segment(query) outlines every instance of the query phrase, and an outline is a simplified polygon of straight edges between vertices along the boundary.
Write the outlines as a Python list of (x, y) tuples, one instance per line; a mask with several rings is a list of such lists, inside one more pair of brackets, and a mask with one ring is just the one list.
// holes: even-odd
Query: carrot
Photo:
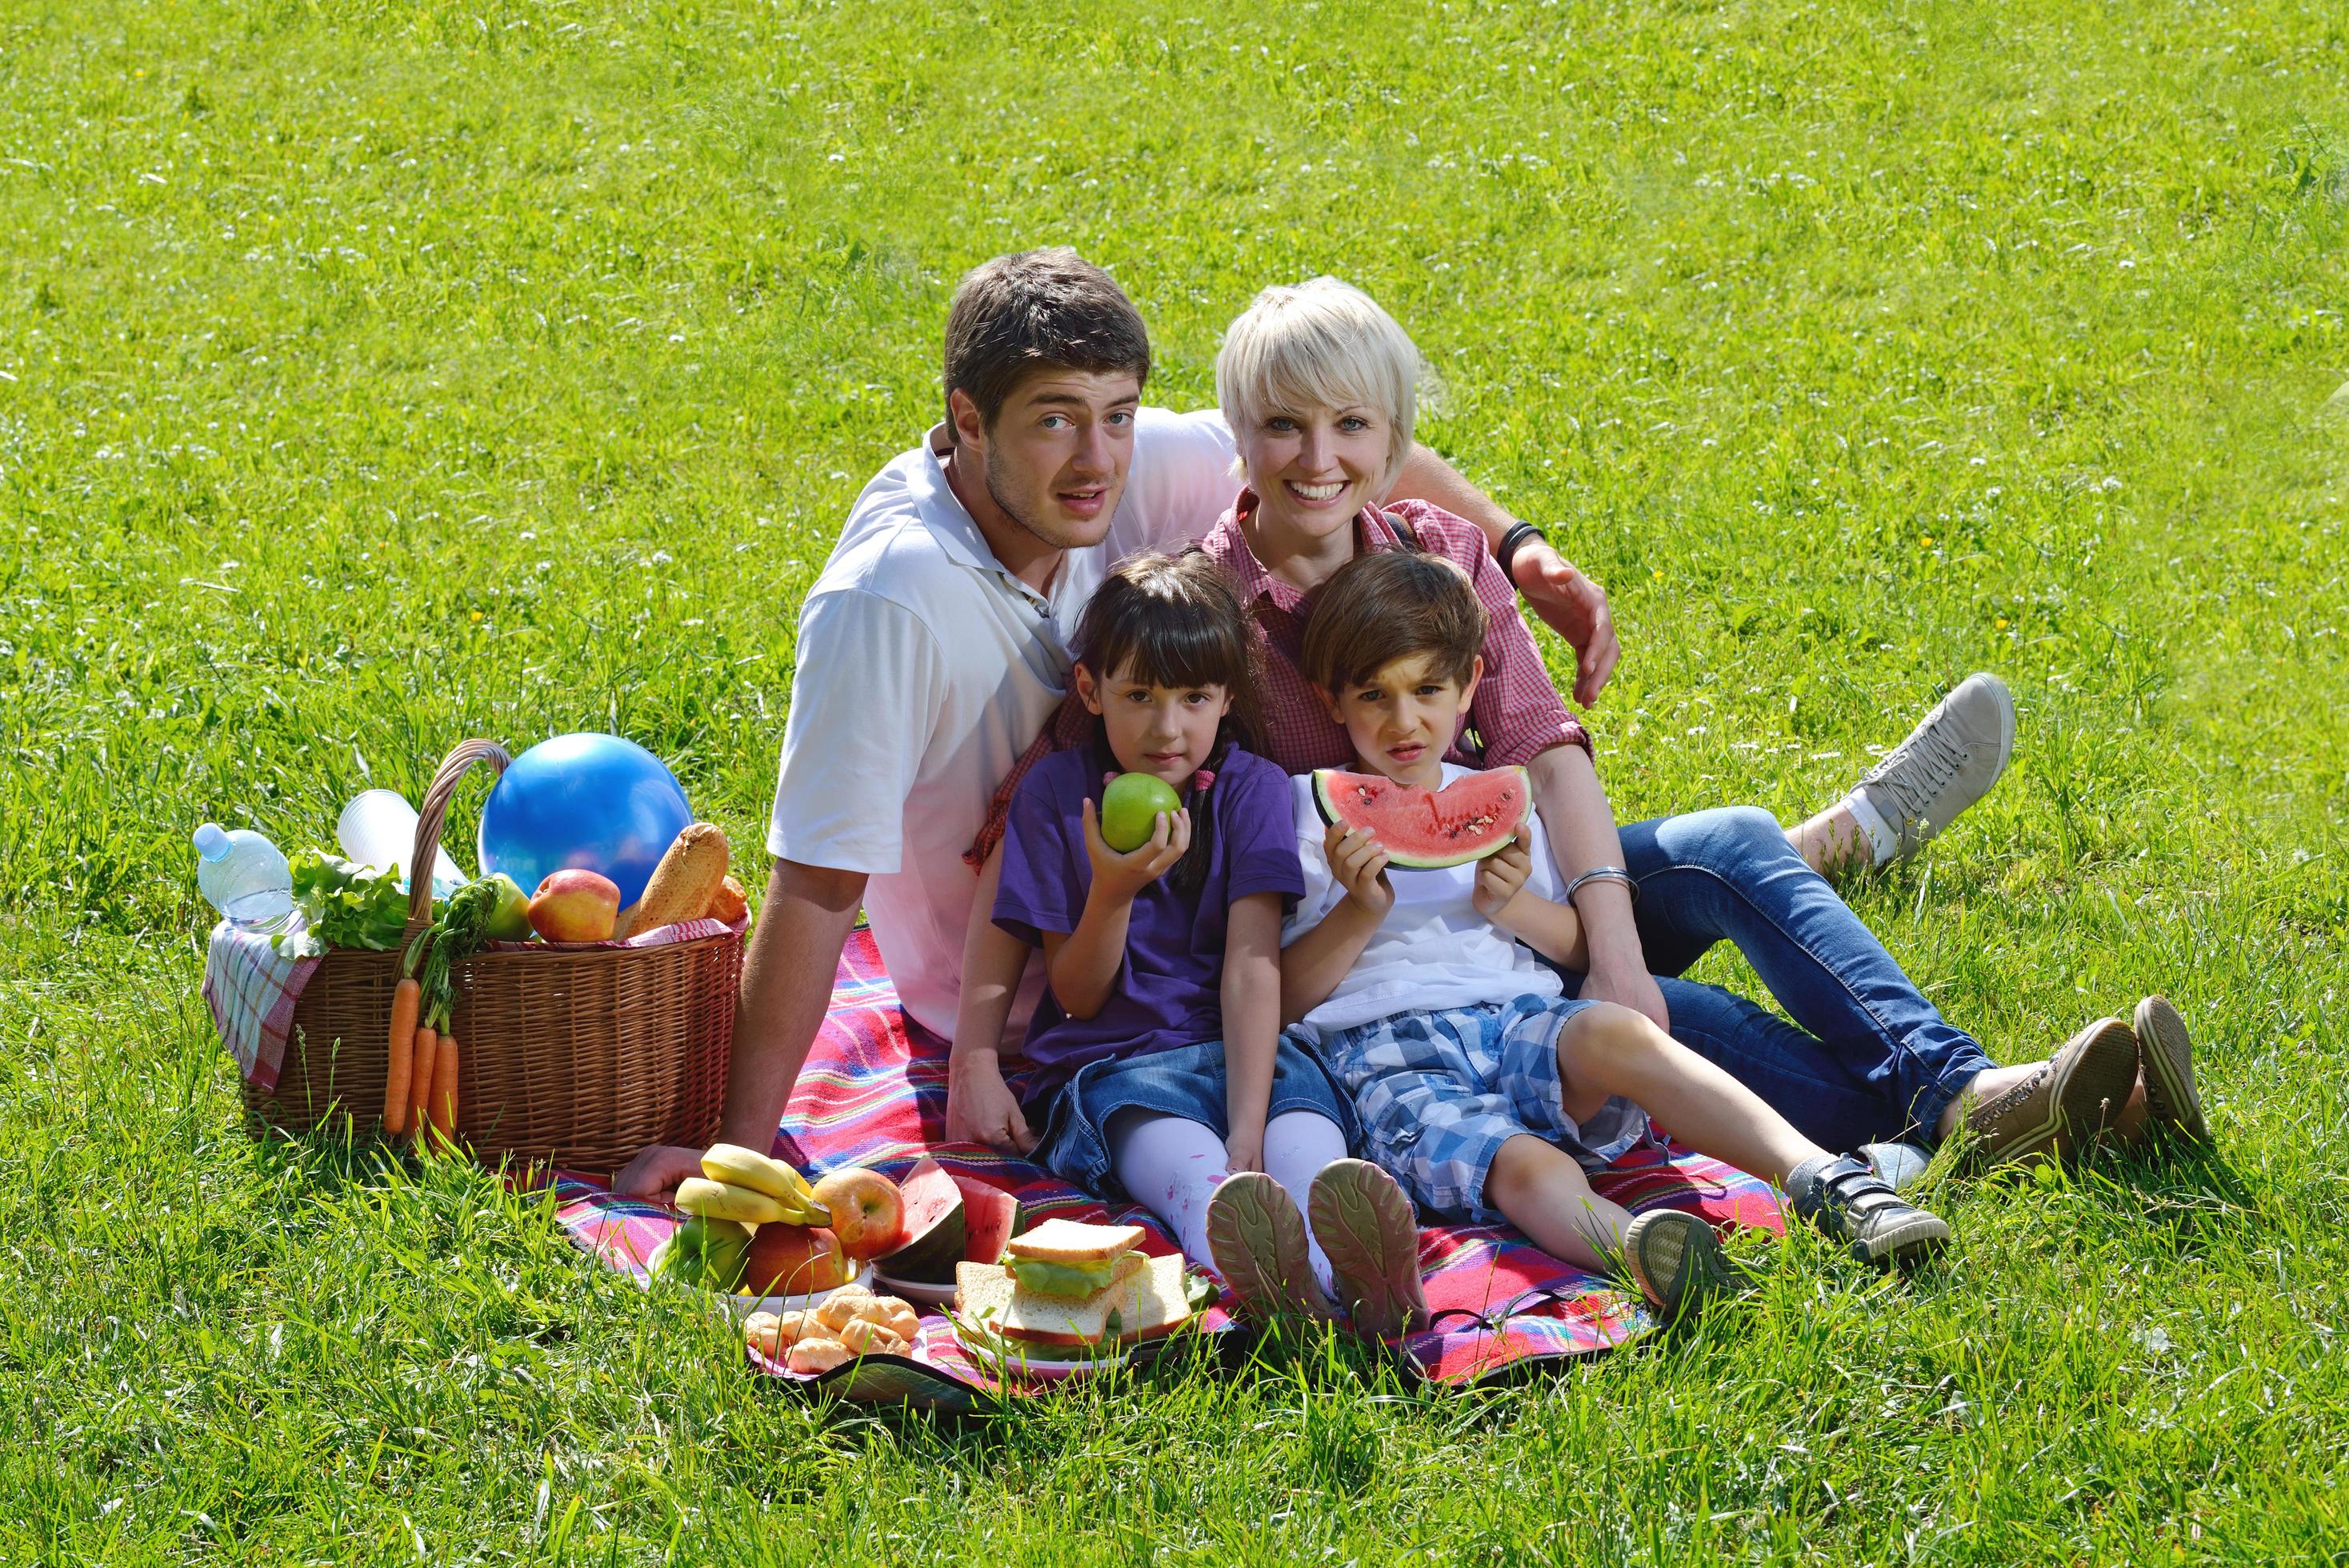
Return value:
[(396, 986), (392, 1005), (388, 1047), (388, 1067), (382, 1122), (387, 1132), (397, 1135), (405, 1131), (408, 1124), (415, 1032), (420, 999), (420, 985), (412, 978), (403, 978)]
[(437, 1062), (437, 1036), (429, 1026), (419, 1026), (414, 1035), (414, 1065), (411, 1078), (409, 1123), (412, 1131), (420, 1140), (427, 1129), (430, 1103), (429, 1093)]
[(453, 1146), (453, 1135), (458, 1105), (459, 1081), (458, 1043), (452, 1034), (443, 1034), (439, 1037), (437, 1063), (431, 1086), (433, 1098), (432, 1126), (437, 1138), (444, 1147)]

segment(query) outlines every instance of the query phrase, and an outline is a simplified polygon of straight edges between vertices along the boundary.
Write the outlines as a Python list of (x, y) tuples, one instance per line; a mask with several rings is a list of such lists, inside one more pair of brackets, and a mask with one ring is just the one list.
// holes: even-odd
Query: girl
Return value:
[[(1328, 1316), (1333, 1295), (1367, 1333), (1395, 1332), (1423, 1308), (1411, 1205), (1388, 1174), (1345, 1156), (1353, 1127), (1350, 1105), (1314, 1056), (1280, 1037), (1279, 937), (1286, 903), (1303, 892), (1287, 775), (1254, 752), (1256, 671), (1252, 628), (1216, 563), (1195, 553), (1135, 556), (1119, 566), (1091, 598), (1078, 630), (1073, 686), (1095, 723), (1092, 742), (1046, 758), (1023, 779), (1009, 810), (991, 914), (995, 925), (1044, 952), (1048, 992), (1027, 1038), (1023, 1115), (1043, 1130), (1033, 1156), (1068, 1181), (1109, 1197), (1131, 1196), (1168, 1226), (1190, 1257), (1212, 1258), (1248, 1310)], [(1122, 771), (1150, 774), (1173, 786), (1185, 804), (1154, 819), (1151, 838), (1132, 851), (1113, 851), (1102, 837), (1099, 803), (1107, 780)], [(986, 1026), (965, 1006), (957, 1056), (999, 1038), (1001, 1012), (979, 1039), (962, 1032)]]

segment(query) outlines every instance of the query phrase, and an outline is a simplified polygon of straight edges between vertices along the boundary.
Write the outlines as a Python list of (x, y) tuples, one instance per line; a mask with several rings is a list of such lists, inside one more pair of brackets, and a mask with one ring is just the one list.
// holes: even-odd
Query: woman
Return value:
[[(1412, 445), (1418, 355), (1402, 329), (1361, 290), (1323, 278), (1264, 291), (1229, 329), (1217, 362), (1217, 398), (1237, 445), (1244, 485), (1202, 547), (1225, 568), (1266, 637), (1268, 755), (1290, 773), (1348, 763), (1347, 739), (1296, 665), (1315, 590), (1357, 552), (1410, 548), (1444, 556), (1468, 575), (1490, 617), (1485, 683), (1449, 758), (1474, 766), (1526, 765), (1555, 856), (1589, 934), (1590, 970), (1568, 989), (1635, 1007), (1754, 1088), (1816, 1143), (1837, 1150), (1896, 1139), (1932, 1146), (1967, 1124), (1983, 1162), (2077, 1148), (2103, 1127), (2130, 1131), (2149, 1113), (2190, 1136), (2203, 1133), (2185, 1028), (2158, 997), (2139, 1005), (2137, 1029), (2110, 1017), (2088, 1026), (2042, 1065), (1999, 1068), (1972, 1037), (1948, 1024), (1820, 874), (1821, 844), (1865, 840), (1899, 850), (1914, 817), (1913, 781), (1892, 777), (1887, 812), (1866, 786), (1839, 808), (1857, 826), (1816, 819), (1797, 831), (1803, 850), (1764, 811), (1731, 808), (1654, 820), (1618, 831), (1581, 727), (1557, 696), (1501, 571), (1475, 526), (1423, 500), (1380, 506)], [(949, 1099), (948, 1135), (1024, 1148), (1029, 1132), (996, 1065), (995, 1048), (1025, 954), (975, 922), (967, 953)], [(1733, 941), (1794, 1022), (1725, 990), (1676, 978), (1716, 941)]]

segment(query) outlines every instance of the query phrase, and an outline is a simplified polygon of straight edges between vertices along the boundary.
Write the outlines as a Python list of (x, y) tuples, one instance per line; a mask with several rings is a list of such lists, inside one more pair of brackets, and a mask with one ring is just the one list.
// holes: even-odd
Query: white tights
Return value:
[[(1209, 1198), (1229, 1171), (1224, 1141), (1206, 1126), (1180, 1117), (1129, 1109), (1113, 1116), (1107, 1130), (1113, 1171), (1128, 1192), (1174, 1233), (1185, 1255), (1198, 1262), (1213, 1262), (1205, 1223)], [(1330, 1119), (1313, 1111), (1289, 1111), (1271, 1118), (1264, 1134), (1264, 1169), (1308, 1214), (1310, 1183), (1324, 1167), (1347, 1154), (1342, 1131)], [(1312, 1241), (1308, 1220), (1309, 1248), (1312, 1271), (1325, 1293), (1335, 1293), (1330, 1264), (1318, 1243)]]

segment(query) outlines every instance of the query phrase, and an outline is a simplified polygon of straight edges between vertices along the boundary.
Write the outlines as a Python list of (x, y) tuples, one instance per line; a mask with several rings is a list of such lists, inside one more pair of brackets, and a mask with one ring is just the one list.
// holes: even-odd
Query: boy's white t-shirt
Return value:
[[(1531, 995), (1552, 997), (1563, 995), (1562, 980), (1526, 947), (1475, 910), (1472, 902), (1480, 861), (1450, 868), (1388, 871), (1395, 899), (1380, 926), (1337, 988), (1301, 1022), (1321, 1032), (1348, 1028), (1400, 1013), (1441, 1011)], [(1293, 778), (1298, 846), (1307, 890), (1283, 923), (1284, 947), (1309, 931), (1347, 895), (1331, 873), (1323, 847), (1328, 828), (1314, 799), (1310, 775)], [(1557, 901), (1563, 892), (1537, 814), (1530, 819), (1532, 868), (1525, 887), (1538, 896)], [(1446, 762), (1441, 777), (1446, 785), (1474, 770)]]

